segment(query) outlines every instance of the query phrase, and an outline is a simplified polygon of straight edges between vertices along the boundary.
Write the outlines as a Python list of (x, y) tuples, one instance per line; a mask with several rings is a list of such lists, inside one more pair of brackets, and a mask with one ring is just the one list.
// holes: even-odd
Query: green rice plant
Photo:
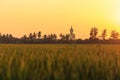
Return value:
[(0, 80), (120, 80), (120, 45), (100, 45), (98, 46), (97, 44), (91, 45), (93, 44), (75, 44), (77, 45), (69, 44), (60, 45), (62, 44), (53, 44), (55, 45), (45, 44), (37, 45), (33, 44), (29, 45), (17, 44), (16, 45), (10, 44), (3, 44), (5, 45), (0, 45)]

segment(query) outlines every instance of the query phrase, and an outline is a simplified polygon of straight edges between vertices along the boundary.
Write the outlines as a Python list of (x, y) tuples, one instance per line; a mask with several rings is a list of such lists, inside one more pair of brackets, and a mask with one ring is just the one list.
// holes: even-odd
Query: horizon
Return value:
[(65, 0), (67, 1), (61, 0), (62, 1), (50, 0), (52, 1), (47, 0), (41, 1), (43, 0), (22, 0), (18, 1), (14, 0), (6, 0), (4, 1), (0, 1), (0, 32), (4, 34), (10, 33), (11, 34), (16, 37), (21, 37), (25, 34), (27, 35), (31, 32), (36, 32), (41, 31), (43, 36), (43, 34), (47, 34), (54, 33), (58, 35), (61, 33), (66, 34), (70, 33), (69, 32), (70, 27), (73, 26), (74, 32), (76, 34), (76, 38), (79, 38), (84, 39), (89, 37), (89, 34), (91, 27), (97, 27), (99, 31), (99, 35), (100, 34), (102, 30), (106, 28), (108, 31), (109, 32), (114, 29), (120, 32), (120, 4), (119, 6), (120, 1), (118, 0), (100, 0), (102, 1), (94, 0), (90, 0), (92, 1), (86, 0), (87, 1), (79, 0), (75, 0), (77, 1), (71, 0)]

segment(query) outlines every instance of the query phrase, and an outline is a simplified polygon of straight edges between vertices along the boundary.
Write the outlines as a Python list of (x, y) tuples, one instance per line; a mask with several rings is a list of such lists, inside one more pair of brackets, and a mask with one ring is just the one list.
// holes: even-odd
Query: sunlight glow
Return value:
[(117, 23), (120, 23), (120, 9), (118, 10), (116, 10), (116, 15), (115, 13), (116, 18), (115, 16)]
[(77, 37), (84, 38), (89, 37), (89, 31), (91, 27), (96, 26), (99, 30), (100, 31), (106, 27), (110, 32), (113, 28), (114, 30), (114, 26), (120, 26), (120, 0), (0, 0), (0, 32), (3, 33), (10, 33), (16, 36), (16, 37), (20, 37), (25, 34), (29, 34), (31, 32), (42, 31), (42, 35), (43, 34), (55, 33), (59, 35), (61, 33), (65, 34), (69, 33), (69, 29), (72, 24), (74, 31)]

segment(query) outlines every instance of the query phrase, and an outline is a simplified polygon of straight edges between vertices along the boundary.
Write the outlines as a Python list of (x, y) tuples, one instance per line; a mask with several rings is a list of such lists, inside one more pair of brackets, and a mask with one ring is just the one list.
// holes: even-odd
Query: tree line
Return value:
[(100, 44), (98, 43), (105, 44), (120, 44), (120, 36), (119, 32), (115, 31), (117, 30), (112, 30), (109, 38), (106, 38), (108, 34), (107, 29), (104, 29), (101, 33), (101, 35), (98, 35), (98, 28), (94, 27), (93, 27), (90, 29), (89, 36), (88, 38), (83, 40), (81, 39), (69, 40), (69, 34), (64, 34), (60, 33), (60, 35), (52, 34), (48, 34), (48, 35), (46, 34), (42, 35), (41, 31), (40, 31), (36, 33), (37, 32), (31, 33), (28, 34), (30, 35), (24, 35), (20, 38), (15, 37), (11, 34), (1, 34), (0, 32), (0, 43), (2, 44), (6, 43), (7, 44), (75, 44), (73, 43), (80, 44)]

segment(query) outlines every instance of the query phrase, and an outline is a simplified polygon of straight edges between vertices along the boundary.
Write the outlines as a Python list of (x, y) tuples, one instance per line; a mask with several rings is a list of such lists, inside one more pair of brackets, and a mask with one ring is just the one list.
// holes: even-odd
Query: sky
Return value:
[(106, 28), (108, 31), (109, 32), (114, 29), (120, 32), (120, 0), (0, 0), (0, 32), (4, 34), (10, 33), (17, 37), (23, 37), (21, 36), (25, 34), (27, 35), (31, 32), (36, 32), (41, 31), (43, 36), (43, 34), (46, 34), (55, 33), (58, 35), (61, 33), (66, 34), (70, 33), (69, 32), (70, 27), (73, 26), (74, 32), (76, 34), (76, 38), (84, 38), (82, 39), (89, 37), (89, 34), (91, 27), (97, 27), (99, 30), (99, 36), (101, 32), (101, 31)]

